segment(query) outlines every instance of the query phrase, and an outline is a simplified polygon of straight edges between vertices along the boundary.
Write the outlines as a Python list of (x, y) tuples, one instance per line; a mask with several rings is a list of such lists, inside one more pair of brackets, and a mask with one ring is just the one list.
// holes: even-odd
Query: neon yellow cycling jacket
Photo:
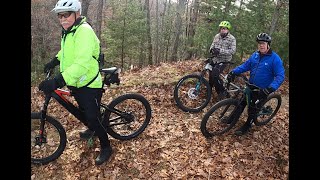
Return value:
[(86, 17), (82, 16), (75, 23), (70, 30), (64, 31), (61, 38), (61, 49), (56, 56), (60, 62), (60, 71), (65, 81), (67, 86), (71, 86), (79, 88), (86, 85), (94, 78), (96, 79), (87, 87), (94, 88), (102, 88), (102, 82), (101, 76), (100, 72), (96, 78), (99, 68), (98, 61), (94, 57), (98, 57), (100, 50), (100, 42), (92, 28), (86, 21)]

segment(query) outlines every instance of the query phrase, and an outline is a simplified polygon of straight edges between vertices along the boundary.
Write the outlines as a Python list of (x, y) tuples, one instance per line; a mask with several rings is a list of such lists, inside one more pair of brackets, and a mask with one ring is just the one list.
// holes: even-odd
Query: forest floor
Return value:
[[(68, 141), (64, 153), (56, 160), (46, 165), (31, 165), (31, 180), (46, 180), (50, 179), (57, 180), (74, 180), (83, 179), (87, 180), (104, 179), (124, 180), (131, 179), (204, 179), (209, 180), (228, 179), (263, 180), (279, 179), (283, 180), (288, 179), (289, 167), (289, 83), (287, 79), (277, 92), (281, 94), (283, 99), (280, 110), (270, 123), (264, 126), (253, 126), (249, 133), (239, 137), (234, 135), (232, 130), (228, 133), (208, 139), (203, 136), (200, 130), (200, 123), (204, 113), (214, 104), (215, 96), (204, 110), (198, 113), (189, 113), (181, 111), (175, 104), (173, 98), (173, 87), (181, 77), (187, 74), (201, 70), (203, 66), (200, 59), (170, 63), (163, 63), (158, 66), (152, 66), (120, 73), (121, 82), (120, 86), (112, 85), (107, 91), (103, 98), (103, 102), (110, 102), (113, 97), (129, 92), (142, 93), (150, 103), (152, 108), (152, 118), (150, 123), (143, 133), (136, 138), (128, 141), (119, 141), (109, 136), (114, 151), (109, 161), (99, 166), (94, 165), (94, 160), (99, 152), (99, 147), (96, 141), (93, 147), (88, 147), (87, 142), (80, 139), (78, 133), (83, 130), (84, 126), (64, 109), (56, 104), (50, 106), (49, 114), (59, 120), (66, 129)], [(43, 101), (43, 94), (32, 86), (32, 111), (38, 111)], [(238, 124), (242, 124), (246, 118), (242, 118)]]

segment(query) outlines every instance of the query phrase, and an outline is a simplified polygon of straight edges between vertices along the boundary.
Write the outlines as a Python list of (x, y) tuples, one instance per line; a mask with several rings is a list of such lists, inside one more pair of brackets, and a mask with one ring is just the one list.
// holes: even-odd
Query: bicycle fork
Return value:
[(40, 123), (40, 125), (39, 134), (35, 136), (35, 145), (41, 146), (43, 143), (47, 143), (47, 140), (45, 135), (44, 134), (44, 130), (45, 120), (41, 118)]
[(45, 127), (46, 119), (47, 113), (46, 115), (47, 109), (47, 107), (51, 98), (50, 94), (49, 96), (48, 94), (45, 98), (45, 102), (43, 106), (41, 107), (40, 114), (40, 126), (39, 133), (40, 134), (36, 135), (35, 140), (35, 145), (41, 146), (43, 143), (47, 143), (47, 139), (45, 135)]

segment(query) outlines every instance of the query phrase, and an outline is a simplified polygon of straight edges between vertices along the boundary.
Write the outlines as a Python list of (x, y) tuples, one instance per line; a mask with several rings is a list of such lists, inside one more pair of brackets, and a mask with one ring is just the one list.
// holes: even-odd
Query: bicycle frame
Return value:
[[(52, 92), (44, 95), (44, 102), (40, 108), (40, 111), (31, 111), (31, 140), (31, 162), (35, 164), (46, 164), (58, 158), (63, 152), (66, 146), (67, 140), (67, 134), (63, 124), (53, 117), (48, 112), (48, 107), (51, 100), (54, 99), (71, 114), (83, 124), (88, 127), (85, 117), (85, 114), (81, 107), (72, 98), (76, 97), (76, 91), (62, 89), (58, 88)], [(114, 138), (120, 140), (129, 140), (136, 137), (143, 132), (150, 122), (151, 116), (151, 107), (147, 99), (143, 95), (136, 93), (125, 93), (114, 98), (109, 102), (105, 104), (100, 101), (99, 108), (101, 117), (99, 121), (105, 132)], [(112, 84), (120, 84), (120, 80), (118, 77), (121, 70), (115, 67), (100, 69), (100, 72), (104, 75), (103, 82), (100, 93), (105, 94), (105, 88), (108, 88)], [(88, 140), (89, 145), (92, 145), (93, 139), (93, 134)], [(47, 72), (47, 80), (50, 76), (51, 72)]]
[(80, 109), (68, 100), (65, 96), (72, 96), (72, 93), (70, 91), (61, 89), (58, 89), (51, 93), (51, 97), (49, 97), (49, 98), (53, 97), (57, 102), (72, 114), (78, 119), (82, 121), (83, 119), (83, 115)]
[[(234, 92), (238, 91), (241, 87), (237, 86), (236, 84), (232, 82), (228, 82), (227, 78), (228, 74), (224, 75), (221, 73), (219, 73), (219, 75), (221, 78), (223, 82), (223, 86), (226, 87), (227, 87), (227, 92), (231, 93), (229, 92)], [(227, 62), (211, 63), (210, 62), (206, 64), (203, 71), (202, 71), (200, 76), (203, 78), (206, 73), (206, 72), (211, 71), (212, 71), (214, 67), (215, 69), (215, 65), (217, 65), (221, 63), (224, 64), (233, 64), (233, 62)], [(198, 82), (197, 86), (200, 87), (201, 81), (200, 83)], [(229, 88), (230, 84), (233, 88), (231, 89)], [(198, 87), (198, 89), (196, 88), (198, 91), (199, 89)]]
[[(237, 99), (239, 100), (237, 105), (236, 108), (237, 109), (241, 107), (239, 107), (243, 100), (246, 99), (246, 106), (250, 107), (251, 96), (253, 91), (260, 91), (260, 88), (253, 84), (251, 84), (250, 85), (249, 80), (245, 80), (246, 84), (244, 87), (239, 87), (233, 91), (237, 91), (237, 95), (234, 96), (237, 96), (240, 92), (241, 94), (241, 96)], [(260, 111), (262, 107), (258, 108), (257, 105), (259, 103), (259, 99), (255, 102), (255, 106), (252, 108), (256, 108), (259, 112)], [(230, 105), (225, 108), (225, 109), (221, 114), (221, 118), (225, 112), (226, 112)], [(250, 86), (254, 86), (256, 89), (251, 90), (249, 87)], [(260, 115), (264, 115), (262, 114), (257, 114), (257, 116)], [(231, 86), (231, 82), (229, 82), (230, 84)], [(263, 114), (267, 114), (269, 113), (265, 113)], [(233, 114), (235, 112), (234, 110)], [(227, 85), (229, 85), (228, 83)]]
[[(82, 122), (84, 121), (83, 112), (76, 106), (65, 97), (66, 96), (72, 96), (72, 94), (70, 91), (61, 89), (57, 89), (49, 95), (46, 95), (45, 102), (41, 110), (41, 115), (42, 113), (41, 119), (45, 119), (48, 105), (50, 100), (52, 97), (62, 106), (69, 112)], [(101, 103), (100, 106), (104, 108), (104, 113), (107, 111), (112, 112), (120, 116), (118, 118), (109, 120), (109, 122), (112, 122), (118, 119), (123, 118), (127, 120), (128, 119), (130, 119), (131, 118), (127, 115), (116, 109), (108, 107), (108, 105), (103, 103)], [(129, 122), (125, 122), (121, 123), (115, 123), (110, 126), (113, 126), (127, 123)]]
[[(51, 98), (53, 98), (70, 113), (76, 117), (76, 118), (82, 122), (85, 122), (84, 115), (83, 117), (83, 113), (79, 108), (79, 107), (74, 104), (65, 97), (69, 96), (69, 97), (73, 96), (71, 91), (58, 88), (58, 89), (54, 90), (51, 94), (46, 94), (45, 97), (45, 101), (43, 105), (40, 110), (41, 116), (41, 123), (40, 130), (43, 131), (44, 127), (44, 121), (46, 118), (48, 105), (49, 105)], [(100, 107), (104, 107), (104, 112), (108, 111), (116, 114), (119, 115), (119, 118), (111, 120), (111, 122), (116, 120), (120, 118), (123, 118), (127, 120), (130, 119), (128, 120), (132, 119), (127, 115), (118, 110), (113, 108), (109, 108), (107, 104), (100, 103)], [(113, 67), (114, 68), (104, 69), (100, 69), (100, 72), (104, 73), (105, 77), (103, 81), (103, 85), (104, 84), (112, 77), (110, 75), (108, 78), (105, 76), (113, 74), (111, 73), (114, 72), (120, 72), (120, 68), (119, 71), (117, 68)], [(49, 78), (50, 76), (53, 71), (49, 71), (51, 72), (48, 72), (46, 78)], [(127, 122), (123, 122), (123, 123), (112, 124), (111, 126), (128, 123)], [(103, 94), (105, 92), (104, 88), (103, 90)]]

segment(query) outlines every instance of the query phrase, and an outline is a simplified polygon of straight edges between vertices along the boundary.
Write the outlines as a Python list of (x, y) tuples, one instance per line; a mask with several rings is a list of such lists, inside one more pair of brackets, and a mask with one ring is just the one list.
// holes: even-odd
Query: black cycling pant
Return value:
[[(248, 112), (248, 117), (246, 123), (247, 125), (251, 125), (253, 121), (256, 117), (257, 114), (261, 108), (266, 99), (261, 99), (259, 96), (259, 92), (257, 91), (252, 91), (250, 99), (251, 99), (249, 103)], [(238, 119), (241, 115), (247, 104), (247, 101), (245, 97), (242, 102), (240, 104), (235, 112), (232, 116), (231, 118)], [(259, 101), (256, 105), (255, 103), (259, 98)]]
[(105, 130), (101, 124), (101, 120), (100, 105), (102, 94), (102, 89), (100, 88), (93, 88), (84, 87), (80, 88), (72, 88), (72, 92), (74, 93), (74, 97), (78, 104), (80, 109), (83, 111), (84, 119), (84, 125), (86, 125), (90, 130), (95, 131), (95, 135), (97, 135), (99, 139), (101, 148), (105, 148), (110, 146), (110, 142), (108, 138), (108, 136)]
[(213, 67), (212, 71), (209, 71), (209, 83), (211, 87), (215, 87), (215, 89), (217, 93), (218, 94), (219, 94), (224, 91), (225, 91), (225, 89), (223, 85), (223, 82), (219, 75), (225, 68), (226, 66), (226, 64), (222, 64), (222, 65), (217, 64)]

